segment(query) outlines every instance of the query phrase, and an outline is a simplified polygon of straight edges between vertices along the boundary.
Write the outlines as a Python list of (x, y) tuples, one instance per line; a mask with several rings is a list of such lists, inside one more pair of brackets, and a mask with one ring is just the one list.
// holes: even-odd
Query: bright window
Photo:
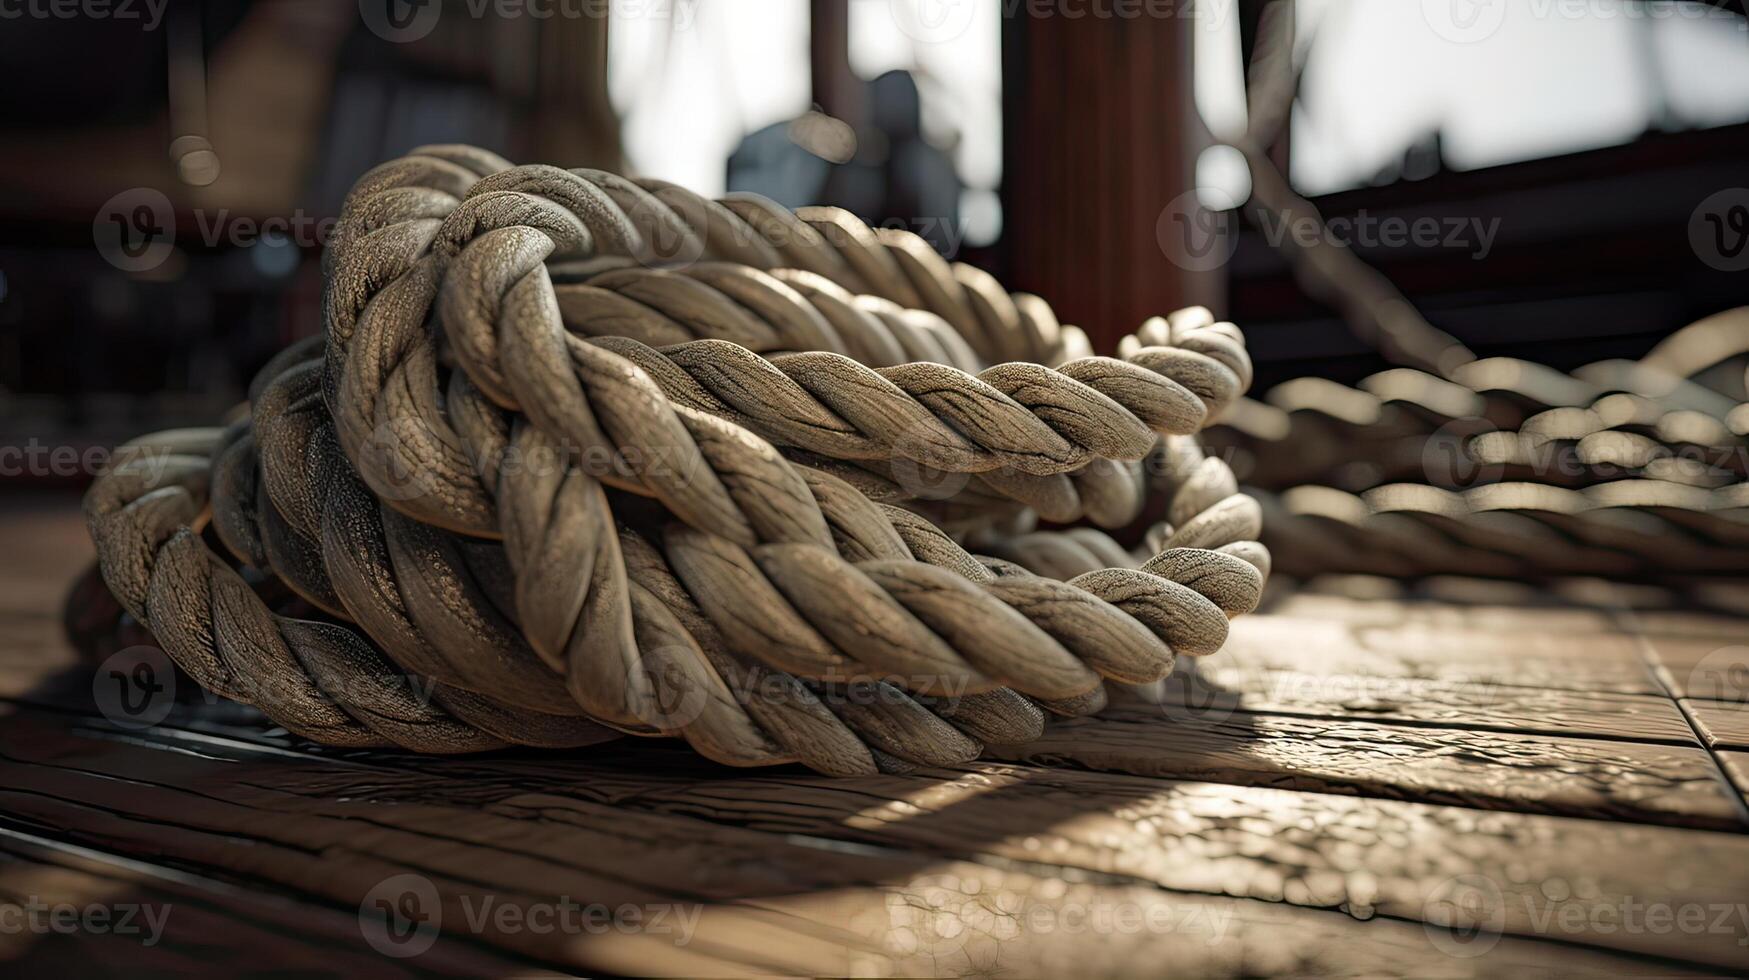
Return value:
[(1705, 4), (1635, 3), (1630, 0), (1299, 0), (1299, 26), (1311, 39), (1292, 134), (1292, 180), (1305, 193), (1318, 194), (1397, 179), (1407, 150), (1437, 138), (1446, 167), (1468, 170), (1630, 142), (1645, 132), (1723, 125), (1749, 120), (1749, 36), (1744, 18)]

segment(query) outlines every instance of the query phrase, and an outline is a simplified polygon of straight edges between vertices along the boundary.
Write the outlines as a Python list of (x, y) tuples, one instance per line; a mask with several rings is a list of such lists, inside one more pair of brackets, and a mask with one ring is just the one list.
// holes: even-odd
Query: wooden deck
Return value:
[[(1545, 597), (1356, 599), (1305, 590), (1237, 623), (1228, 649), (1176, 684), (1171, 702), (1053, 726), (1044, 739), (966, 767), (860, 780), (830, 780), (793, 768), (741, 772), (706, 765), (675, 745), (633, 740), (577, 754), (525, 752), (452, 759), (321, 749), (261, 728), (225, 706), (182, 705), (154, 728), (120, 726), (93, 707), (92, 676), (60, 635), (60, 599), (90, 555), (71, 505), (13, 504), (0, 517), (0, 962), (29, 971), (100, 969), (159, 975), (263, 969), (280, 974), (504, 974), (1136, 976), (1391, 975), (1433, 976), (1732, 975), (1749, 971), (1749, 622), (1645, 607), (1603, 588), (1588, 606)], [(5, 913), (26, 907), (71, 909), (67, 931)]]

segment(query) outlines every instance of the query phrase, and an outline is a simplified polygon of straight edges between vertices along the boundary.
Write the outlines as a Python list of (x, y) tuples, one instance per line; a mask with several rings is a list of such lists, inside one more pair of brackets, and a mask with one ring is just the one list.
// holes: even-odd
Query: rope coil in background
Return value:
[(1466, 363), (1447, 380), (1407, 368), (1390, 369), (1350, 387), (1317, 378), (1294, 379), (1272, 389), (1261, 403), (1242, 399), (1206, 437), (1212, 448), (1230, 457), (1266, 510), (1269, 543), (1285, 573), (1356, 572), (1401, 577), (1454, 574), (1523, 578), (1584, 575), (1657, 581), (1720, 597), (1749, 569), (1742, 556), (1749, 532), (1749, 308), (1712, 315), (1671, 335), (1638, 361), (1614, 360), (1587, 365), (1569, 374), (1531, 362), (1496, 357)]

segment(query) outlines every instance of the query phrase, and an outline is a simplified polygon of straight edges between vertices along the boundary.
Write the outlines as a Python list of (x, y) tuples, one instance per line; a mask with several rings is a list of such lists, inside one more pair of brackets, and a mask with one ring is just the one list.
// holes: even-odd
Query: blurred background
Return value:
[(517, 161), (609, 168), (675, 180), (706, 194), (753, 190), (788, 205), (839, 204), (873, 223), (913, 229), (948, 257), (987, 268), (1012, 289), (1039, 292), (1107, 352), (1147, 316), (1198, 302), (1245, 327), (1258, 368), (1254, 393), (1301, 374), (1352, 383), (1391, 364), (1291, 260), (1298, 226), (1258, 208), (1246, 141), (1321, 212), (1336, 243), (1377, 268), (1435, 325), (1480, 355), (1528, 357), (1563, 370), (1605, 358), (1638, 358), (1682, 324), (1749, 301), (1749, 37), (1742, 4), (1606, 0), (1276, 0), (1292, 16), (1291, 103), (1247, 81), (1268, 3), (1261, 0), (66, 0), (20, 0), (0, 7), (0, 486), (71, 489), (88, 480), (87, 452), (160, 427), (212, 423), (241, 397), (250, 374), (277, 348), (316, 329), (321, 245), (351, 181), (369, 167), (428, 141), (478, 143)]

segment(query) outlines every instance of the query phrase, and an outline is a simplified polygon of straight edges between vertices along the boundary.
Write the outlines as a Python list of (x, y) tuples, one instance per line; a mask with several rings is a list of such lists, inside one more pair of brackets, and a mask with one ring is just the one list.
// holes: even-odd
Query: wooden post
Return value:
[(1024, 4), (1004, 25), (1005, 143), (1005, 232), (1010, 284), (1046, 296), (1064, 320), (1084, 327), (1100, 352), (1109, 352), (1147, 317), (1197, 302), (1219, 311), (1224, 304), (1224, 264), (1184, 254), (1177, 235), (1159, 233), (1192, 193), (1196, 155), (1209, 140), (1194, 107), (1192, 85), (1193, 19), (1174, 5), (1170, 16), (1098, 17), (1090, 8), (1083, 17), (1030, 16)]
[(849, 0), (810, 0), (812, 100), (824, 112), (859, 128), (865, 121), (865, 84), (850, 68), (848, 50)]

